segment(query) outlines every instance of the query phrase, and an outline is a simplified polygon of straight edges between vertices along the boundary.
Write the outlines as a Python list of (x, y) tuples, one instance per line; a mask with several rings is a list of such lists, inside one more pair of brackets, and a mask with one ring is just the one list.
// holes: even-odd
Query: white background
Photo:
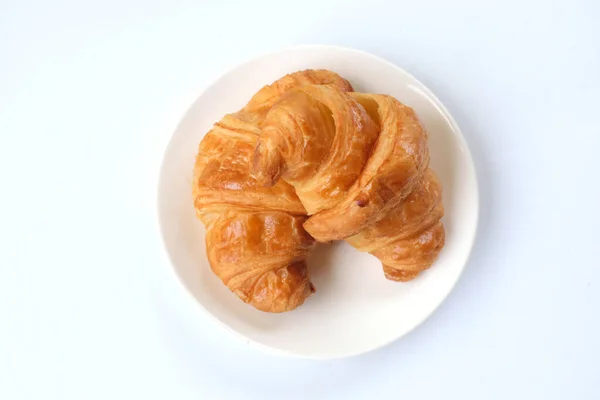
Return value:
[[(46, 1), (0, 0), (0, 399), (62, 399), (337, 398), (600, 399), (600, 75), (600, 4), (596, 1), (367, 1), (224, 2), (220, 5), (198, 1)], [(372, 52), (402, 66), (432, 89), (455, 117), (469, 143), (475, 159), (481, 191), (481, 215), (478, 238), (466, 272), (449, 298), (427, 322), (399, 342), (367, 355), (327, 363), (270, 356), (219, 329), (192, 304), (172, 275), (160, 242), (155, 213), (157, 176), (163, 150), (179, 119), (203, 88), (227, 69), (258, 54), (296, 44), (340, 44)]]

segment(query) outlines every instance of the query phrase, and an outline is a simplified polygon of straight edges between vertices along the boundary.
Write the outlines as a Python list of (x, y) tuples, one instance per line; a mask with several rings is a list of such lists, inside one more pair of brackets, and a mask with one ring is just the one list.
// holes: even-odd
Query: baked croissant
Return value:
[(307, 234), (302, 225), (306, 219), (306, 211), (291, 186), (282, 181), (268, 188), (261, 186), (251, 171), (251, 161), (260, 130), (259, 126), (273, 104), (288, 90), (307, 84), (330, 84), (342, 90), (352, 90), (350, 84), (333, 72), (318, 70), (314, 71), (303, 71), (288, 75), (259, 91), (241, 111), (225, 116), (206, 134), (200, 144), (194, 167), (193, 186), (193, 199), (197, 215), (205, 225), (207, 255), (212, 270), (230, 290), (245, 302), (262, 311), (277, 312), (289, 311), (301, 305), (315, 290), (308, 275), (305, 259), (315, 246), (314, 239)]
[(348, 93), (328, 85), (312, 85), (298, 88), (287, 93), (266, 115), (254, 155), (253, 167), (258, 180), (267, 186), (280, 182), (279, 178), (292, 185), (310, 217), (304, 224), (304, 228), (317, 240), (322, 242), (345, 239), (357, 249), (369, 252), (381, 260), (387, 279), (402, 281), (411, 280), (433, 263), (444, 244), (445, 234), (440, 218), (444, 215), (441, 200), (441, 187), (434, 173), (429, 168), (428, 136), (413, 110), (391, 96), (360, 93)]

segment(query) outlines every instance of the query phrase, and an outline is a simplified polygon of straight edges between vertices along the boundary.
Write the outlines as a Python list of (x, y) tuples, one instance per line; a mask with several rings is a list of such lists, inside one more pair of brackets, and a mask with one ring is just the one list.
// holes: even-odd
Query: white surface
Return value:
[[(384, 3), (308, 1), (259, 7), (256, 2), (217, 6), (173, 1), (34, 2), (0, 2), (0, 175), (2, 191), (0, 223), (0, 399), (215, 398), (303, 398), (308, 394), (322, 398), (490, 398), (599, 399), (598, 375), (600, 352), (600, 247), (598, 240), (600, 190), (598, 186), (600, 131), (597, 106), (600, 93), (599, 6), (597, 1), (503, 1), (494, 3), (462, 0)], [(343, 44), (370, 51), (402, 66), (431, 88), (456, 118), (474, 154), (481, 191), (481, 221), (473, 256), (455, 290), (427, 322), (398, 342), (365, 356), (326, 363), (268, 356), (224, 335), (206, 318), (189, 319), (183, 309), (187, 301), (171, 283), (155, 220), (156, 178), (161, 154), (180, 116), (201, 90), (224, 70), (255, 54), (293, 44), (313, 42)]]
[[(161, 167), (158, 194), (159, 221), (166, 249), (177, 276), (196, 301), (216, 320), (248, 340), (281, 354), (322, 359), (330, 359), (362, 354), (387, 344), (411, 331), (425, 320), (443, 301), (454, 286), (463, 270), (473, 245), (478, 215), (478, 192), (473, 161), (464, 138), (452, 118), (432, 93), (417, 80), (398, 67), (370, 54), (342, 47), (321, 45), (295, 47), (260, 56), (229, 71), (210, 86), (191, 106), (178, 126), (166, 150)], [(359, 252), (343, 242), (318, 247), (308, 261), (311, 279), (317, 290), (299, 309), (283, 314), (271, 314), (258, 311), (240, 301), (212, 272), (207, 261), (203, 225), (196, 217), (191, 198), (192, 171), (199, 143), (203, 137), (222, 116), (241, 109), (259, 89), (289, 73), (309, 69), (330, 69), (349, 80), (357, 92), (391, 94), (414, 109), (428, 132), (432, 168), (437, 171), (444, 193), (446, 239), (444, 248), (433, 266), (410, 283), (401, 284), (384, 279), (380, 261), (367, 253)]]

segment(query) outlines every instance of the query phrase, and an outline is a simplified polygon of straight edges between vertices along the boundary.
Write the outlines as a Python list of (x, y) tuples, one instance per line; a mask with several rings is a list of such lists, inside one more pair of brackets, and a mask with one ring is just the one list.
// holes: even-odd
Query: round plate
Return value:
[[(474, 241), (478, 216), (478, 192), (473, 161), (465, 140), (453, 119), (437, 98), (420, 82), (402, 69), (373, 55), (355, 50), (331, 46), (303, 46), (261, 56), (235, 68), (213, 83), (193, 104), (174, 133), (164, 156), (159, 185), (158, 197), (159, 219), (165, 246), (177, 276), (199, 305), (224, 326), (244, 337), (247, 342), (285, 354), (313, 358), (334, 358), (360, 354), (383, 346), (406, 334), (424, 321), (442, 303), (457, 281), (465, 265)], [(431, 165), (442, 181), (445, 212), (446, 244), (434, 265), (410, 283), (399, 283), (385, 280), (379, 260), (369, 254), (359, 252), (344, 242), (319, 246), (309, 261), (310, 276), (317, 290), (299, 309), (280, 314), (263, 313), (244, 303), (231, 293), (211, 271), (205, 254), (204, 227), (194, 214), (191, 192), (192, 171), (198, 145), (204, 135), (224, 114), (237, 111), (264, 85), (269, 84), (288, 73), (309, 68), (333, 70), (351, 82), (356, 91), (389, 94), (415, 109), (430, 136)]]

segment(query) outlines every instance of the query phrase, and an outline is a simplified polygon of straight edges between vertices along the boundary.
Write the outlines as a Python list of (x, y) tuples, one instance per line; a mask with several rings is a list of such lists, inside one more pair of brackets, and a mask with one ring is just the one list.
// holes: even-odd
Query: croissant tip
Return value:
[(406, 282), (410, 281), (414, 279), (419, 275), (420, 271), (410, 271), (399, 269), (394, 268), (383, 264), (383, 269), (384, 275), (386, 279), (397, 282)]
[(275, 182), (275, 180), (270, 177), (270, 174), (266, 173), (261, 170), (259, 170), (254, 173), (254, 175), (256, 179), (259, 184), (260, 185), (264, 187), (270, 187), (274, 186)]
[(277, 153), (277, 159), (271, 160), (270, 155), (265, 153), (264, 147), (261, 141), (259, 141), (255, 149), (252, 164), (253, 175), (254, 175), (259, 184), (265, 187), (273, 187), (279, 178), (280, 172), (279, 162), (276, 162), (279, 157)]

